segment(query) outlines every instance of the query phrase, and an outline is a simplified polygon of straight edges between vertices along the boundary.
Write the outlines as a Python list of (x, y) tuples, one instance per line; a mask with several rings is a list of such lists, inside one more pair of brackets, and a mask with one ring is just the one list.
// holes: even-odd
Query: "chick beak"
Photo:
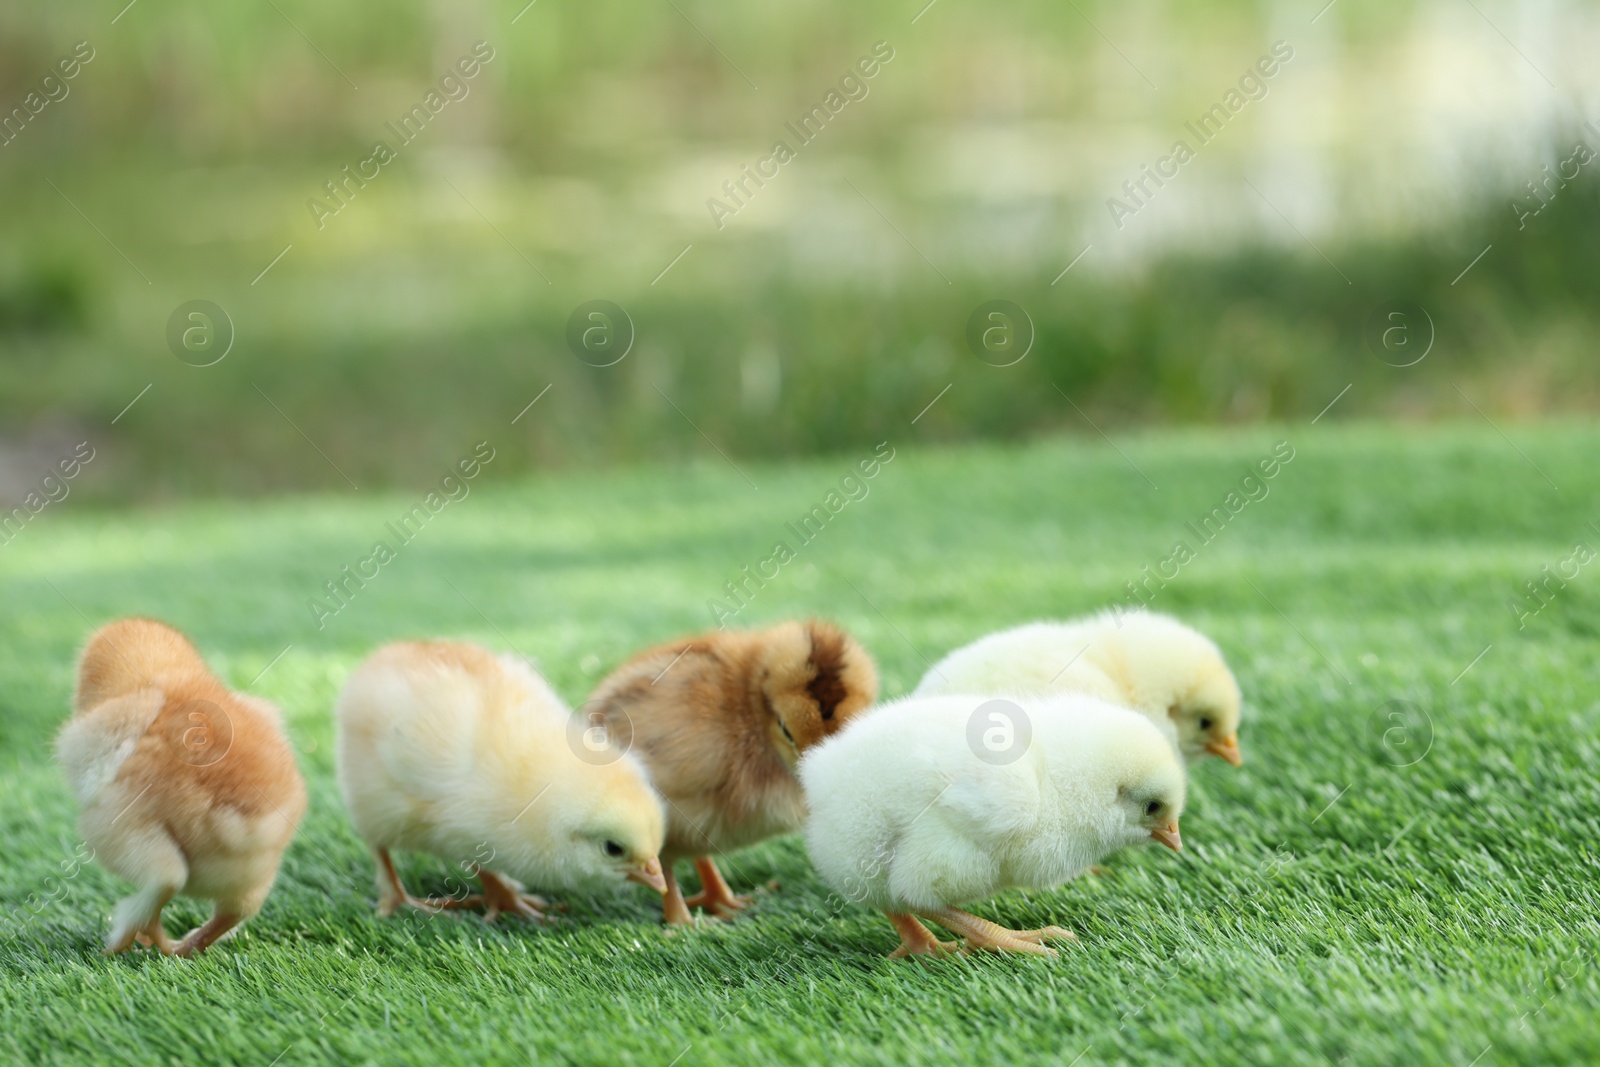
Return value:
[(779, 757), (791, 770), (798, 765), (800, 755), (798, 744), (787, 727), (780, 720), (779, 724), (782, 732), (783, 744), (776, 746), (776, 751)]
[(1239, 749), (1236, 733), (1211, 742), (1205, 746), (1207, 751), (1222, 758), (1234, 767), (1242, 766), (1242, 756)]
[(1166, 826), (1150, 830), (1150, 837), (1176, 852), (1181, 852), (1182, 844), (1178, 821), (1174, 820)]
[(641, 864), (632, 865), (626, 869), (626, 879), (646, 886), (660, 894), (665, 894), (667, 887), (660, 862), (657, 857), (651, 857)]

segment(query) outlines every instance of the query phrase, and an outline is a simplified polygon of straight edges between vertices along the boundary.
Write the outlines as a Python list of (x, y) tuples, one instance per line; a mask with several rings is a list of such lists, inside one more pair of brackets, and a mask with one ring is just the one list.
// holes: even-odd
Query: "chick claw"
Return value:
[(1055, 926), (1023, 931), (1011, 930), (972, 914), (948, 907), (939, 911), (924, 913), (926, 917), (963, 936), (968, 949), (979, 949), (1007, 953), (1035, 954), (1053, 958), (1059, 954), (1042, 943), (1047, 940), (1065, 941), (1078, 939), (1069, 931)]
[(727, 896), (721, 896), (704, 890), (684, 900), (688, 908), (703, 908), (709, 913), (721, 919), (731, 919), (739, 912), (749, 907), (752, 902), (750, 897), (731, 894)]
[(434, 915), (444, 908), (453, 906), (448, 899), (434, 898), (419, 898), (406, 894), (402, 896), (380, 902), (378, 908), (379, 916), (385, 918), (391, 917), (403, 906), (414, 908)]
[(245, 916), (241, 914), (223, 910), (219, 907), (203, 925), (192, 930), (173, 948), (172, 955), (186, 959), (192, 958), (232, 932)]
[(525, 893), (513, 882), (480, 867), (476, 873), (485, 890), (481, 896), (465, 898), (459, 906), (472, 906), (471, 902), (482, 903), (486, 908), (483, 921), (494, 924), (502, 913), (512, 914), (537, 923), (550, 921), (541, 908), (551, 908), (550, 902), (539, 896)]
[(138, 932), (135, 936), (136, 942), (142, 946), (155, 948), (164, 955), (172, 955), (177, 951), (178, 943), (172, 940), (158, 920), (145, 930)]
[(683, 903), (688, 908), (700, 907), (720, 919), (731, 919), (739, 912), (749, 907), (752, 902), (751, 898), (735, 894), (723, 878), (714, 861), (708, 857), (699, 857), (693, 861), (702, 883), (702, 890), (693, 896), (686, 898)]
[(1012, 935), (1018, 939), (1037, 944), (1047, 940), (1062, 941), (1077, 941), (1076, 935), (1070, 931), (1060, 927), (1051, 926), (1034, 930), (1014, 931)]
[(932, 932), (912, 915), (900, 913), (884, 913), (901, 935), (901, 944), (887, 957), (892, 960), (906, 958), (910, 956), (924, 956), (937, 957), (958, 954), (964, 950), (955, 942), (943, 942), (936, 939)]
[(413, 897), (406, 888), (401, 880), (388, 850), (384, 848), (374, 848), (373, 853), (379, 871), (379, 898), (377, 906), (378, 916), (385, 918), (391, 917), (403, 906), (411, 907), (435, 915), (443, 907), (448, 906), (442, 901)]

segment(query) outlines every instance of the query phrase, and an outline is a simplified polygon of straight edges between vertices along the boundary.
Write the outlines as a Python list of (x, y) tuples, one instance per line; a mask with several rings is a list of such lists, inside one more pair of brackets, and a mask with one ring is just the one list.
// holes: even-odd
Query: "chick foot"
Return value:
[(751, 905), (751, 898), (737, 895), (725, 881), (715, 863), (710, 857), (702, 856), (693, 861), (702, 883), (702, 891), (683, 901), (686, 908), (700, 907), (718, 918), (730, 919)]
[[(432, 910), (449, 910), (487, 908), (492, 904), (489, 895), (480, 893), (462, 896), (428, 897), (414, 903)], [(514, 891), (520, 900), (527, 903), (537, 910), (566, 911), (568, 906), (564, 903), (552, 902), (542, 896)], [(501, 911), (508, 911), (513, 909), (501, 907)]]
[(979, 949), (1007, 953), (1035, 954), (1055, 958), (1058, 952), (1042, 944), (1046, 940), (1076, 940), (1075, 935), (1065, 929), (1053, 926), (1032, 930), (1021, 931), (1005, 928), (975, 915), (951, 908), (921, 913), (926, 917), (963, 936), (969, 949)]
[(476, 872), (485, 892), (479, 896), (463, 898), (459, 903), (445, 906), (468, 907), (480, 902), (486, 909), (483, 918), (486, 923), (495, 923), (501, 914), (511, 914), (541, 924), (550, 920), (540, 908), (548, 909), (552, 907), (551, 903), (543, 897), (522, 892), (517, 884), (488, 870), (480, 868)]
[(213, 913), (212, 917), (203, 925), (190, 932), (174, 948), (172, 954), (181, 958), (190, 958), (202, 952), (233, 929), (244, 917), (240, 915), (226, 912), (219, 909)]
[(451, 906), (438, 900), (413, 897), (402, 883), (388, 850), (383, 848), (374, 848), (373, 853), (379, 870), (378, 883), (379, 898), (377, 908), (378, 916), (385, 918), (390, 917), (403, 906), (412, 907), (430, 913), (437, 913), (441, 908)]
[(168, 935), (158, 918), (149, 926), (135, 935), (135, 939), (141, 946), (154, 948), (164, 955), (174, 955), (179, 944)]
[(901, 936), (901, 945), (889, 955), (888, 959), (900, 959), (912, 956), (928, 956), (937, 957), (961, 953), (961, 946), (954, 942), (940, 942), (917, 918), (909, 914), (885, 912), (886, 916)]

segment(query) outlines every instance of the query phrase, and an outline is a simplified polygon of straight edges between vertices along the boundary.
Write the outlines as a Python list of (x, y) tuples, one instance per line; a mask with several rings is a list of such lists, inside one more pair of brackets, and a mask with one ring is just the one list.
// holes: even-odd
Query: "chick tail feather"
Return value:
[(173, 679), (186, 679), (208, 672), (196, 649), (182, 634), (160, 622), (142, 618), (130, 618), (112, 622), (94, 633), (79, 660), (77, 686), (74, 698), (74, 714), (81, 714), (105, 702), (140, 690), (165, 688)]

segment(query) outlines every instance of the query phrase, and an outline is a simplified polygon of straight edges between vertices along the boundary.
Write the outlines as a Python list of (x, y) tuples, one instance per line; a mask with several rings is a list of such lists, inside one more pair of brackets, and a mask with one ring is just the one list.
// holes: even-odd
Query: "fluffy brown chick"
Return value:
[[(876, 665), (860, 644), (831, 623), (790, 621), (762, 630), (739, 632), (718, 631), (657, 646), (633, 657), (599, 684), (582, 713), (605, 727), (614, 742), (642, 758), (666, 803), (667, 831), (661, 858), (667, 887), (663, 906), (668, 923), (690, 923), (690, 907), (699, 906), (724, 919), (749, 904), (731, 891), (709, 853), (725, 853), (801, 827), (806, 815), (804, 794), (793, 770), (803, 752), (833, 734), (877, 699)], [(702, 892), (686, 901), (675, 878), (674, 863), (692, 857), (701, 879)]]
[[(139, 888), (116, 905), (104, 951), (114, 955), (137, 941), (181, 957), (196, 954), (260, 910), (306, 806), (306, 793), (276, 707), (264, 700), (230, 691), (210, 672), (193, 644), (177, 630), (152, 620), (135, 618), (110, 623), (92, 636), (80, 659), (73, 716), (56, 739), (56, 755), (81, 806), (79, 830), (101, 863)], [(212, 918), (175, 944), (161, 922), (161, 909), (177, 893), (216, 902)]]

